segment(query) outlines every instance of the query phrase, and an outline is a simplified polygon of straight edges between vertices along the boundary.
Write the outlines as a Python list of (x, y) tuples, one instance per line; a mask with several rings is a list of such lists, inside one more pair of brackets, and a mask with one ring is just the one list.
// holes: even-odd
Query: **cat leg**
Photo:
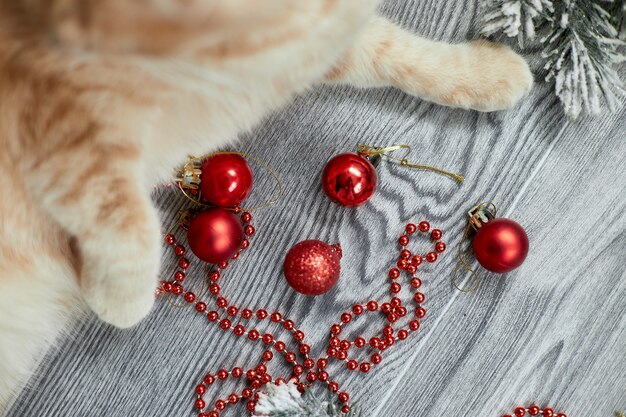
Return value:
[(44, 352), (52, 343), (66, 325), (73, 310), (80, 310), (81, 305), (74, 271), (62, 262), (47, 255), (41, 251), (26, 254), (10, 261), (7, 256), (0, 256), (0, 415), (7, 408), (31, 375)]
[(442, 105), (484, 111), (502, 110), (511, 107), (531, 88), (533, 81), (532, 75), (525, 60), (507, 47), (503, 45), (482, 40), (458, 44), (450, 44), (427, 40), (414, 35), (383, 18), (376, 17), (365, 27), (359, 39), (325, 77), (326, 82), (351, 84), (360, 87), (375, 87), (394, 86), (410, 94)]
[[(29, 177), (29, 186), (42, 206), (76, 241), (76, 247), (80, 257), (80, 284), (85, 301), (101, 319), (118, 327), (131, 327), (149, 313), (153, 304), (160, 259), (160, 225), (156, 210), (151, 203), (148, 191), (150, 187), (143, 183), (144, 172), (141, 143), (130, 129), (116, 129), (104, 127), (101, 121), (80, 123), (76, 122), (74, 128), (51, 154), (41, 156), (33, 162)], [(118, 114), (113, 117), (132, 124), (139, 116), (129, 112), (126, 118)]]

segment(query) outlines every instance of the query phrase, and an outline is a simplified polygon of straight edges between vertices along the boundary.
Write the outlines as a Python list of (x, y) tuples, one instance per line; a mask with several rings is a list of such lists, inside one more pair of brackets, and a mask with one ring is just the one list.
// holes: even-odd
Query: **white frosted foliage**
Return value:
[(510, 37), (517, 37), (521, 36), (529, 39), (533, 39), (536, 31), (535, 26), (535, 20), (545, 8), (545, 10), (551, 9), (552, 5), (551, 0), (483, 0), (482, 4), (486, 12), (483, 17), (483, 26), (481, 32), (486, 35), (490, 35), (501, 32)]
[(264, 388), (264, 392), (260, 393), (253, 415), (253, 417), (357, 417), (361, 415), (358, 408), (353, 408), (347, 413), (341, 412), (338, 406), (332, 402), (333, 397), (328, 397), (328, 401), (323, 401), (317, 398), (312, 392), (307, 390), (304, 394), (300, 393), (295, 383), (291, 381), (277, 385), (270, 383)]
[(268, 384), (265, 392), (261, 394), (255, 408), (254, 417), (271, 416), (283, 413), (294, 413), (303, 412), (304, 406), (302, 397), (295, 384), (290, 382), (278, 385)]
[[(543, 47), (542, 57), (545, 61), (543, 67), (547, 72), (546, 81), (554, 80), (556, 94), (562, 104), (567, 116), (574, 119), (585, 113), (593, 115), (600, 114), (605, 106), (613, 112), (625, 102), (625, 94), (624, 85), (617, 72), (617, 65), (626, 61), (624, 37), (626, 16), (626, 0), (483, 0), (482, 5), (484, 9), (482, 33), (486, 35), (501, 33), (510, 37), (517, 36), (520, 46), (524, 46), (524, 41), (533, 41)], [(541, 37), (535, 37), (540, 31)]]

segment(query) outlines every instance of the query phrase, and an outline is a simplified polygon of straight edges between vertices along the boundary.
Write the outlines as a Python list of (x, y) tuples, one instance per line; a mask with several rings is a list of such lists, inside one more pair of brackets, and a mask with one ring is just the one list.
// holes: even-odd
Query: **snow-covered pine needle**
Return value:
[(265, 392), (260, 394), (255, 408), (254, 417), (359, 417), (361, 414), (358, 407), (352, 407), (348, 413), (342, 413), (332, 400), (331, 396), (325, 401), (319, 400), (310, 390), (306, 390), (302, 395), (298, 390), (296, 384), (289, 382), (280, 385), (268, 384)]

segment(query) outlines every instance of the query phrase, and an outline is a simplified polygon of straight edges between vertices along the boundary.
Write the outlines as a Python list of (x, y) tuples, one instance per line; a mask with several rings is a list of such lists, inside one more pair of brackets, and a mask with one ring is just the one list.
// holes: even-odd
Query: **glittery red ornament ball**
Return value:
[(331, 158), (327, 163), (322, 174), (322, 185), (325, 192), (332, 201), (340, 205), (347, 207), (354, 207), (365, 203), (372, 195), (376, 189), (377, 179), (376, 170), (369, 160), (359, 154), (353, 153), (343, 153)]
[(253, 182), (253, 174), (251, 169), (245, 158), (238, 154), (231, 153), (213, 155), (203, 162), (201, 169), (202, 170), (200, 186), (202, 194), (202, 198), (206, 201), (220, 207), (232, 207), (241, 203), (247, 196), (251, 190)]
[(227, 210), (219, 208), (213, 208), (202, 212), (195, 216), (190, 222), (187, 236), (190, 249), (200, 259), (208, 263), (217, 264), (223, 261), (230, 259), (239, 249), (243, 240), (243, 227), (238, 217), (231, 212)]
[(295, 290), (306, 295), (319, 295), (328, 291), (334, 287), (338, 280), (340, 271), (341, 248), (339, 244), (333, 245), (317, 240), (305, 240), (293, 246), (287, 255), (284, 264), (284, 274), (290, 286)]

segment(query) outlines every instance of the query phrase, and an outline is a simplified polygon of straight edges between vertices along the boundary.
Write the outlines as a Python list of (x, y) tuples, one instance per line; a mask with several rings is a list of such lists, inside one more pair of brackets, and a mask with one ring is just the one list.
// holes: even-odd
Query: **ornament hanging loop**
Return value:
[[(497, 208), (493, 202), (490, 201), (479, 204), (468, 211), (469, 220), (458, 246), (458, 253), (457, 255), (458, 261), (453, 271), (452, 278), (452, 285), (458, 290), (462, 292), (469, 293), (474, 292), (477, 288), (479, 284), (479, 277), (476, 272), (471, 266), (467, 258), (472, 248), (471, 244), (463, 248), (465, 241), (469, 239), (484, 223), (496, 217), (497, 212)], [(460, 269), (462, 269), (470, 273), (472, 277), (472, 284), (468, 287), (463, 287), (459, 285)]]
[[(463, 250), (463, 244), (468, 238), (471, 232), (471, 225), (468, 225), (465, 229), (458, 247), (458, 253), (457, 255), (458, 261), (452, 273), (452, 285), (458, 290), (465, 293), (469, 293), (473, 292), (477, 289), (479, 282), (479, 278), (475, 270), (471, 267), (467, 258), (468, 255), (471, 250), (471, 245), (469, 245)], [(463, 287), (459, 284), (460, 270), (462, 269), (470, 273), (472, 277), (472, 284), (468, 287)]]
[[(465, 178), (461, 175), (453, 173), (437, 168), (425, 165), (409, 163), (408, 156), (411, 151), (411, 147), (405, 144), (395, 145), (387, 147), (377, 147), (364, 144), (357, 144), (357, 153), (365, 157), (374, 156), (381, 156), (400, 163), (400, 165), (411, 168), (418, 169), (427, 170), (448, 176), (460, 183), (463, 183)], [(390, 153), (399, 150), (405, 150), (405, 154), (400, 158), (389, 155)]]

